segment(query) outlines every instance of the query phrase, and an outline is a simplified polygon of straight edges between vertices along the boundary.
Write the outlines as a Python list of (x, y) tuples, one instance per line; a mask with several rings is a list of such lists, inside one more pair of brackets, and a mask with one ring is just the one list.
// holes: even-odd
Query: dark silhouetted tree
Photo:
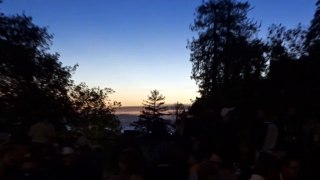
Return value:
[(308, 30), (305, 44), (305, 48), (308, 56), (307, 55), (306, 60), (305, 79), (307, 84), (306, 84), (305, 88), (308, 89), (307, 95), (308, 93), (310, 96), (310, 100), (316, 104), (320, 99), (320, 84), (318, 83), (320, 80), (320, 70), (319, 72), (320, 66), (320, 1), (318, 0), (316, 3), (316, 9), (315, 13)]
[(114, 112), (114, 108), (118, 103), (112, 104), (108, 99), (108, 94), (114, 92), (110, 89), (88, 88), (85, 84), (75, 85), (71, 78), (73, 73), (76, 69), (77, 65), (72, 67), (63, 65), (59, 60), (59, 54), (53, 54), (49, 52), (52, 36), (48, 33), (46, 28), (39, 27), (32, 22), (32, 18), (25, 15), (6, 16), (0, 12), (0, 111), (1, 127), (6, 126), (7, 129), (17, 122), (27, 129), (29, 125), (38, 120), (50, 119), (57, 127), (64, 129), (64, 119), (71, 120), (79, 119), (68, 123), (78, 123), (80, 121), (84, 125), (91, 125), (96, 127), (100, 130), (109, 130), (113, 132), (118, 130), (119, 122), (115, 117)]
[(208, 97), (212, 96), (220, 91), (226, 93), (231, 90), (234, 91), (242, 87), (248, 81), (254, 81), (263, 78), (266, 66), (266, 61), (263, 55), (265, 48), (264, 43), (255, 37), (259, 26), (246, 16), (251, 7), (248, 2), (240, 2), (233, 0), (211, 0), (205, 1), (197, 9), (196, 17), (192, 26), (191, 30), (198, 33), (198, 37), (192, 39), (187, 46), (191, 51), (190, 59), (192, 63), (192, 78), (195, 79), (199, 87), (202, 97)]
[(176, 119), (176, 121), (183, 119), (186, 114), (186, 109), (184, 105), (184, 104), (177, 102), (178, 103), (174, 104), (174, 112)]
[(102, 89), (98, 87), (90, 88), (84, 83), (73, 86), (70, 92), (70, 97), (75, 113), (76, 113), (74, 125), (74, 130), (81, 132), (92, 138), (100, 138), (105, 136), (107, 132), (118, 132), (120, 123), (114, 113), (116, 108), (122, 105), (118, 102), (113, 102), (107, 97), (111, 94), (115, 92), (109, 88), (104, 88)]
[(150, 133), (154, 135), (163, 135), (167, 133), (168, 131), (167, 127), (169, 123), (167, 120), (163, 119), (164, 114), (166, 110), (167, 112), (167, 108), (168, 107), (164, 106), (165, 102), (165, 97), (161, 94), (160, 94), (158, 90), (152, 90), (149, 95), (147, 100), (144, 100), (143, 105), (143, 109), (139, 117), (139, 120), (133, 123), (137, 130), (139, 130), (145, 133)]
[(274, 98), (276, 98), (279, 103), (281, 101), (280, 96), (285, 104), (292, 100), (296, 101), (299, 96), (304, 88), (304, 84), (303, 84), (305, 80), (303, 76), (304, 72), (305, 65), (303, 60), (306, 55), (303, 44), (304, 44), (306, 37), (306, 32), (300, 24), (295, 28), (289, 29), (280, 24), (281, 25), (274, 25), (270, 26), (267, 39), (268, 50), (266, 54), (269, 61), (270, 62), (268, 75), (269, 85), (268, 90)]
[(31, 122), (38, 118), (45, 118), (60, 119), (63, 115), (69, 112), (71, 109), (67, 91), (72, 84), (71, 75), (76, 67), (63, 66), (59, 59), (59, 55), (48, 52), (51, 42), (52, 36), (48, 33), (46, 28), (39, 27), (32, 22), (32, 18), (24, 15), (6, 16), (1, 13), (0, 16), (0, 102), (1, 116), (11, 123), (18, 122)]
[(283, 61), (291, 59), (294, 60), (298, 60), (302, 58), (302, 57), (306, 55), (306, 53), (304, 49), (304, 45), (306, 38), (306, 31), (300, 23), (296, 28), (288, 29), (284, 26), (280, 24), (278, 25), (273, 24), (269, 27), (267, 40), (268, 40), (267, 44), (269, 48), (269, 55), (268, 53), (269, 60), (276, 61)]
[(305, 44), (306, 46), (307, 51), (311, 54), (309, 55), (318, 54), (319, 56), (320, 52), (316, 50), (319, 48), (320, 44), (320, 1), (318, 0), (316, 3), (316, 11), (314, 14), (314, 16), (311, 22), (311, 24), (308, 31)]

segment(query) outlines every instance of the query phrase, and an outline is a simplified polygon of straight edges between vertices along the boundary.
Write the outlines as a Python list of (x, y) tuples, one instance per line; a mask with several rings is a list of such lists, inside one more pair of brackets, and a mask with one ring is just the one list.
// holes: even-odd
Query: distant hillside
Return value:
[[(135, 121), (137, 121), (141, 112), (141, 110), (144, 108), (141, 106), (130, 106), (126, 107), (121, 107), (116, 109), (116, 113), (115, 113), (119, 119), (121, 123), (122, 128), (125, 129), (132, 129), (134, 128), (130, 125)], [(165, 115), (163, 118), (170, 120), (174, 120), (175, 119), (174, 110), (174, 106), (172, 105), (170, 106), (168, 106), (168, 111), (165, 113), (169, 115)]]
[(141, 106), (127, 106), (129, 107), (124, 107), (116, 108), (116, 115), (139, 115), (141, 111), (144, 108)]
[[(139, 115), (141, 112), (143, 108), (142, 106), (123, 106), (125, 107), (116, 108), (116, 115)], [(167, 113), (169, 114), (173, 114), (174, 112), (174, 110), (175, 106), (173, 105), (167, 105), (168, 109)], [(185, 105), (186, 108), (190, 107), (190, 105)]]

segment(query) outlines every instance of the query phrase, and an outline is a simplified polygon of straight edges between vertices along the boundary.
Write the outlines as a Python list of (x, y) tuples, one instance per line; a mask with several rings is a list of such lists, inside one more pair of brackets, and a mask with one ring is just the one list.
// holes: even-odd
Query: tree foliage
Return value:
[(32, 23), (32, 18), (24, 15), (7, 16), (0, 14), (0, 77), (0, 98), (2, 114), (13, 122), (20, 116), (20, 120), (24, 120), (37, 117), (31, 117), (35, 114), (45, 114), (53, 118), (57, 118), (70, 109), (70, 103), (68, 99), (68, 90), (72, 85), (71, 76), (76, 67), (63, 66), (59, 59), (59, 55), (49, 53), (48, 51), (52, 36), (48, 33), (46, 28), (41, 28)]
[(319, 72), (320, 64), (320, 1), (318, 0), (316, 3), (316, 10), (314, 14), (314, 16), (308, 29), (305, 44), (305, 48), (308, 56), (305, 59), (306, 68), (305, 69), (305, 80), (306, 84), (305, 88), (309, 90), (305, 92), (308, 94), (308, 98), (306, 98), (314, 104), (318, 104), (317, 101), (320, 101), (320, 83), (319, 85), (320, 79), (320, 70)]
[(31, 17), (24, 15), (16, 15), (10, 16), (0, 13), (0, 113), (1, 127), (6, 127), (8, 130), (14, 124), (19, 123), (21, 126), (26, 127), (38, 120), (44, 119), (48, 119), (58, 127), (64, 128), (65, 119), (74, 125), (78, 125), (82, 124), (84, 128), (90, 123), (101, 129), (117, 130), (119, 123), (114, 114), (114, 108), (118, 103), (112, 104), (108, 99), (108, 95), (114, 91), (110, 89), (90, 88), (83, 84), (75, 85), (72, 79), (72, 75), (75, 71), (77, 66), (64, 66), (59, 60), (59, 54), (49, 52), (53, 36), (47, 32), (47, 28), (40, 27), (34, 24)]
[(306, 37), (306, 30), (299, 24), (296, 28), (288, 29), (284, 26), (280, 24), (275, 26), (274, 24), (269, 27), (269, 30), (266, 44), (268, 45), (268, 51), (266, 51), (267, 57), (269, 61), (269, 66), (267, 79), (269, 83), (267, 88), (269, 92), (269, 95), (273, 96), (278, 102), (283, 101), (283, 104), (286, 100), (289, 104), (289, 101), (298, 101), (299, 94), (301, 94), (304, 86), (304, 73), (305, 66), (304, 59), (306, 55), (303, 44), (304, 44)]
[(270, 61), (283, 61), (291, 59), (298, 60), (302, 58), (305, 54), (304, 43), (306, 39), (306, 31), (302, 26), (300, 23), (296, 28), (288, 29), (284, 26), (281, 24), (278, 25), (274, 24), (268, 28), (268, 31), (267, 44), (269, 48), (268, 52), (268, 57)]
[(240, 82), (240, 86), (245, 81), (257, 80), (262, 78), (266, 67), (266, 62), (263, 55), (265, 47), (262, 41), (254, 37), (260, 26), (246, 16), (251, 7), (248, 2), (238, 2), (234, 0), (212, 0), (206, 1), (197, 8), (195, 20), (191, 27), (191, 30), (198, 33), (198, 36), (190, 41), (187, 47), (191, 50), (190, 58), (192, 65), (192, 78), (195, 79), (199, 86), (200, 92), (203, 97), (207, 97), (212, 96), (220, 90), (232, 89), (231, 87)]
[(178, 121), (185, 118), (186, 114), (186, 107), (184, 106), (185, 105), (179, 102), (178, 101), (175, 105), (174, 103), (174, 112), (176, 119), (176, 121)]
[(144, 100), (143, 105), (143, 109), (139, 117), (139, 120), (133, 123), (133, 124), (136, 128), (137, 129), (145, 133), (150, 133), (154, 135), (159, 135), (166, 134), (168, 131), (167, 126), (169, 123), (167, 120), (163, 119), (163, 115), (165, 115), (165, 110), (166, 112), (168, 107), (164, 106), (165, 102), (165, 97), (157, 90), (152, 90), (149, 95), (147, 99), (148, 100)]
[(269, 88), (277, 98), (282, 98), (284, 102), (302, 105), (312, 106), (316, 104), (316, 101), (320, 100), (320, 85), (319, 87), (320, 75), (319, 70), (320, 64), (319, 60), (320, 56), (320, 40), (319, 42), (320, 33), (319, 29), (320, 19), (319, 13), (320, 1), (316, 2), (317, 8), (314, 16), (308, 29), (304, 29), (300, 23), (296, 28), (288, 29), (282, 25), (274, 25), (270, 26), (269, 31), (267, 44), (269, 48), (267, 53), (270, 63), (268, 78), (270, 87)]
[(291, 105), (300, 106), (311, 106), (318, 107), (317, 103), (320, 99), (320, 75), (319, 71), (320, 65), (320, 1), (318, 0), (316, 4), (316, 11), (308, 29), (305, 28), (300, 24), (293, 28), (287, 28), (281, 24), (277, 25), (274, 24), (269, 27), (267, 37), (264, 41), (258, 38), (256, 33), (259, 27), (256, 23), (247, 17), (247, 12), (251, 9), (248, 2), (232, 0), (209, 0), (204, 2), (197, 8), (195, 20), (190, 29), (198, 33), (198, 37), (193, 39), (188, 43), (188, 47), (191, 51), (190, 59), (193, 66), (192, 73), (192, 77), (199, 84), (199, 88), (202, 96), (193, 104), (192, 111), (200, 111), (207, 108), (206, 105), (210, 107), (234, 106), (248, 104), (272, 104), (283, 107)]
[(316, 50), (320, 45), (320, 1), (318, 0), (316, 3), (316, 10), (314, 14), (314, 16), (311, 22), (307, 35), (305, 44), (306, 46), (307, 51), (312, 54), (315, 53), (317, 53)]
[[(117, 131), (119, 127), (119, 121), (114, 114), (115, 108), (122, 105), (118, 102), (113, 102), (107, 97), (111, 94), (115, 92), (109, 88), (100, 89), (99, 87), (89, 88), (85, 83), (81, 83), (77, 85), (74, 85), (70, 91), (70, 97), (75, 113), (75, 119), (74, 123), (76, 130), (82, 132), (91, 133), (91, 136), (103, 136), (103, 132), (110, 131)], [(97, 133), (99, 134), (92, 135), (93, 132)]]

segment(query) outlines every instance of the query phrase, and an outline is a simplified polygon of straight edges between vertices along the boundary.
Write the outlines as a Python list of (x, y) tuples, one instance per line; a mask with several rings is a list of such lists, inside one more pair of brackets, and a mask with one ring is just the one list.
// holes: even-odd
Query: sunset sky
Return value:
[[(73, 65), (78, 63), (79, 67), (73, 78), (77, 82), (85, 82), (90, 86), (110, 87), (116, 91), (110, 99), (122, 102), (122, 106), (139, 106), (152, 89), (158, 89), (166, 98), (167, 103), (181, 102), (187, 104), (198, 95), (196, 82), (190, 79), (191, 71), (191, 64), (189, 60), (189, 52), (186, 48), (187, 39), (192, 39), (193, 34), (188, 26), (193, 22), (195, 9), (202, 1), (200, 0), (70, 0), (4, 0), (0, 7), (1, 11), (7, 14), (24, 13), (33, 17), (34, 23), (40, 26), (47, 26), (50, 33), (54, 34), (53, 45), (51, 51), (60, 53), (63, 65)], [(266, 28), (273, 23), (281, 23), (289, 27), (294, 27), (299, 21), (307, 27), (312, 17), (315, 9), (315, 0), (249, 0), (254, 9), (250, 11), (249, 16), (262, 23), (261, 38), (266, 34)]]

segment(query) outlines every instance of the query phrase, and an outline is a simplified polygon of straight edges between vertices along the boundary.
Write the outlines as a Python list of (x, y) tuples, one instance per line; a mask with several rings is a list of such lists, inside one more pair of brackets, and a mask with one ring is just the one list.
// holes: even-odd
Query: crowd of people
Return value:
[(46, 120), (40, 120), (30, 127), (26, 138), (20, 137), (18, 138), (13, 134), (2, 133), (1, 137), (0, 152), (0, 179), (7, 180), (42, 180), (46, 179), (51, 180), (65, 180), (88, 179), (99, 180), (103, 178), (103, 163), (102, 154), (99, 148), (95, 148), (91, 147), (88, 139), (82, 135), (67, 134), (61, 137), (57, 136), (54, 126)]
[(82, 134), (78, 134), (71, 136), (58, 137), (54, 127), (49, 121), (40, 121), (29, 127), (28, 134), (29, 141), (15, 142), (9, 135), (1, 134), (0, 155), (0, 179), (8, 180), (39, 179), (86, 180), (158, 180), (162, 179), (183, 180), (287, 180), (310, 179), (320, 179), (318, 162), (320, 162), (320, 122), (316, 113), (305, 111), (292, 107), (280, 111), (270, 107), (262, 107), (252, 111), (234, 108), (223, 108), (218, 111), (209, 111), (198, 117), (186, 117), (175, 121), (176, 131), (173, 135), (157, 136), (150, 134), (142, 134), (127, 130), (117, 137), (113, 145), (105, 148), (113, 148), (112, 155), (117, 159), (117, 163), (112, 165), (105, 157), (105, 149), (92, 144), (89, 139)]

